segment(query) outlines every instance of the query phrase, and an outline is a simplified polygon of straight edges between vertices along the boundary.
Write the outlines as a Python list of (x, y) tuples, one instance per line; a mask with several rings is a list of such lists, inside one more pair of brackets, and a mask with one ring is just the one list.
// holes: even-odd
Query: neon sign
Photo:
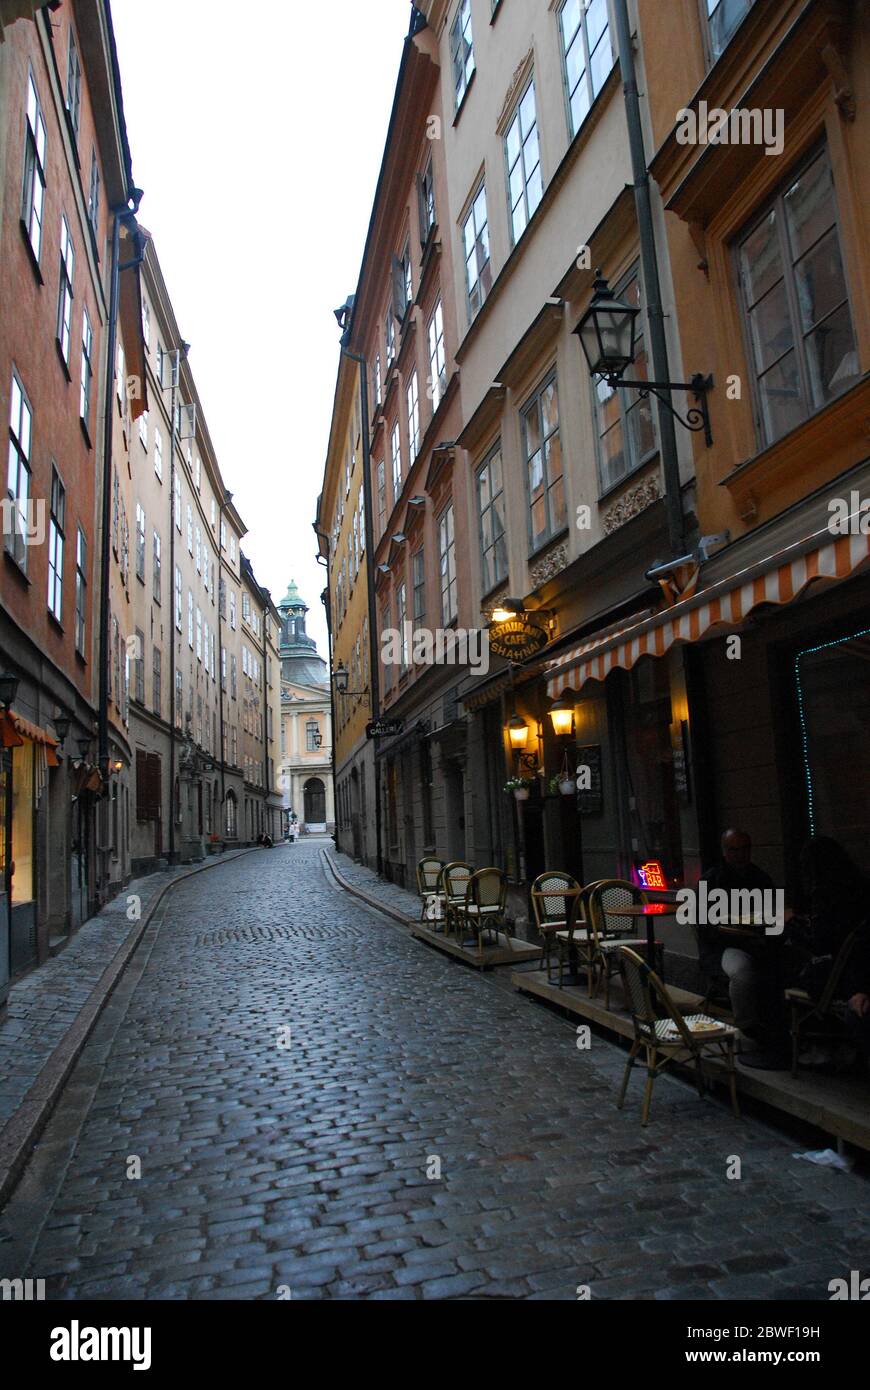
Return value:
[(637, 872), (640, 886), (649, 889), (667, 889), (667, 882), (660, 862), (652, 860), (638, 867)]

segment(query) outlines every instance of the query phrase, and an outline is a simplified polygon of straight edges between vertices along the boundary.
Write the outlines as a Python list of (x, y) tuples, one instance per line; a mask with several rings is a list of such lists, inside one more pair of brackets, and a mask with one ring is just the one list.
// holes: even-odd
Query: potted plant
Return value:
[(522, 778), (517, 776), (510, 779), (506, 782), (504, 789), (506, 793), (512, 793), (517, 801), (524, 801), (529, 798), (531, 785), (531, 779)]
[(566, 751), (563, 756), (562, 765), (559, 772), (550, 779), (550, 790), (554, 793), (558, 790), (563, 796), (570, 796), (574, 794), (576, 789), (576, 784), (571, 772)]

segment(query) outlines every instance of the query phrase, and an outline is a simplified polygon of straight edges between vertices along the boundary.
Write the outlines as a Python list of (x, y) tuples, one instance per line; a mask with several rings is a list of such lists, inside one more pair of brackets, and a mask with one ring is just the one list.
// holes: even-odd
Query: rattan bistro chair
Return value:
[(577, 881), (567, 872), (554, 870), (543, 873), (536, 878), (531, 887), (530, 894), (533, 913), (537, 929), (542, 939), (541, 958), (538, 968), (547, 968), (548, 980), (550, 976), (550, 959), (553, 940), (557, 932), (568, 927), (567, 914), (570, 901), (569, 894), (578, 896), (583, 892)]
[(508, 949), (512, 951), (511, 939), (504, 922), (507, 899), (507, 877), (498, 867), (486, 867), (474, 873), (468, 881), (465, 902), (462, 912), (463, 927), (474, 932), (477, 939), (478, 954), (482, 959), (484, 931), (494, 932), (497, 944), (499, 930), (503, 933)]
[(454, 928), (460, 935), (464, 928), (464, 912), (467, 885), (473, 873), (473, 866), (463, 861), (452, 861), (443, 867), (441, 877), (441, 885), (444, 898), (445, 930), (449, 933)]
[(641, 1050), (645, 1052), (647, 1075), (641, 1122), (644, 1127), (648, 1124), (653, 1089), (656, 1077), (671, 1062), (694, 1061), (700, 1097), (704, 1096), (703, 1055), (711, 1052), (726, 1062), (731, 1102), (735, 1117), (740, 1118), (736, 1084), (735, 1051), (737, 1028), (703, 1014), (682, 1015), (677, 1009), (665, 985), (635, 951), (624, 945), (618, 949), (618, 957), (634, 1027), (634, 1040), (627, 1061), (617, 1105), (623, 1107), (631, 1070)]
[[(593, 942), (595, 993), (599, 982), (603, 982), (605, 1009), (610, 1007), (610, 980), (619, 968), (618, 950), (623, 946), (639, 946), (645, 950), (645, 934), (641, 940), (642, 918), (612, 916), (613, 910), (623, 906), (644, 905), (649, 902), (649, 895), (630, 881), (612, 879), (598, 881), (588, 890), (587, 913), (589, 932)], [(590, 986), (593, 978), (590, 974)]]
[(845, 1030), (842, 1022), (833, 1011), (833, 1007), (837, 989), (854, 947), (859, 931), (855, 930), (846, 937), (834, 961), (818, 1001), (814, 1001), (809, 992), (801, 988), (789, 988), (784, 991), (791, 1010), (792, 1076), (797, 1078), (800, 1044), (810, 1041), (841, 1041), (845, 1036)]
[(417, 884), (421, 899), (421, 913), (420, 920), (428, 920), (434, 923), (440, 919), (437, 910), (438, 900), (441, 895), (441, 876), (444, 865), (442, 860), (432, 857), (425, 857), (418, 862), (416, 869)]

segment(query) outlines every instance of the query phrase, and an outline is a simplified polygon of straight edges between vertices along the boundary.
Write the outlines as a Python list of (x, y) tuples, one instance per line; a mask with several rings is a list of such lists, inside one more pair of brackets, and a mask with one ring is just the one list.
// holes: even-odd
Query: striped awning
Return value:
[(25, 740), (45, 749), (47, 766), (60, 766), (57, 750), (59, 745), (57, 739), (10, 708), (0, 719), (0, 743), (5, 747), (21, 746)]
[(870, 533), (833, 537), (827, 527), (759, 562), (695, 592), (689, 597), (653, 615), (639, 614), (626, 621), (619, 630), (599, 635), (569, 650), (548, 664), (548, 695), (554, 700), (566, 691), (578, 691), (590, 680), (603, 680), (613, 668), (631, 669), (642, 656), (663, 656), (674, 644), (698, 641), (717, 625), (738, 626), (754, 609), (765, 604), (784, 605), (799, 597), (810, 584), (821, 581), (836, 582), (847, 578), (870, 560)]

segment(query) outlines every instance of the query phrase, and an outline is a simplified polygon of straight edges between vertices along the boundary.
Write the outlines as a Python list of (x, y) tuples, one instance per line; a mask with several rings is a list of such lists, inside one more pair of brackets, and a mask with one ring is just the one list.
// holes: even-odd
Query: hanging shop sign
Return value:
[(540, 652), (546, 646), (548, 639), (546, 631), (530, 620), (529, 616), (517, 615), (508, 620), (491, 626), (489, 630), (489, 649), (496, 655), (514, 662), (521, 662)]
[(379, 737), (395, 736), (404, 732), (404, 720), (399, 719), (370, 721), (366, 727), (366, 734), (368, 739)]

